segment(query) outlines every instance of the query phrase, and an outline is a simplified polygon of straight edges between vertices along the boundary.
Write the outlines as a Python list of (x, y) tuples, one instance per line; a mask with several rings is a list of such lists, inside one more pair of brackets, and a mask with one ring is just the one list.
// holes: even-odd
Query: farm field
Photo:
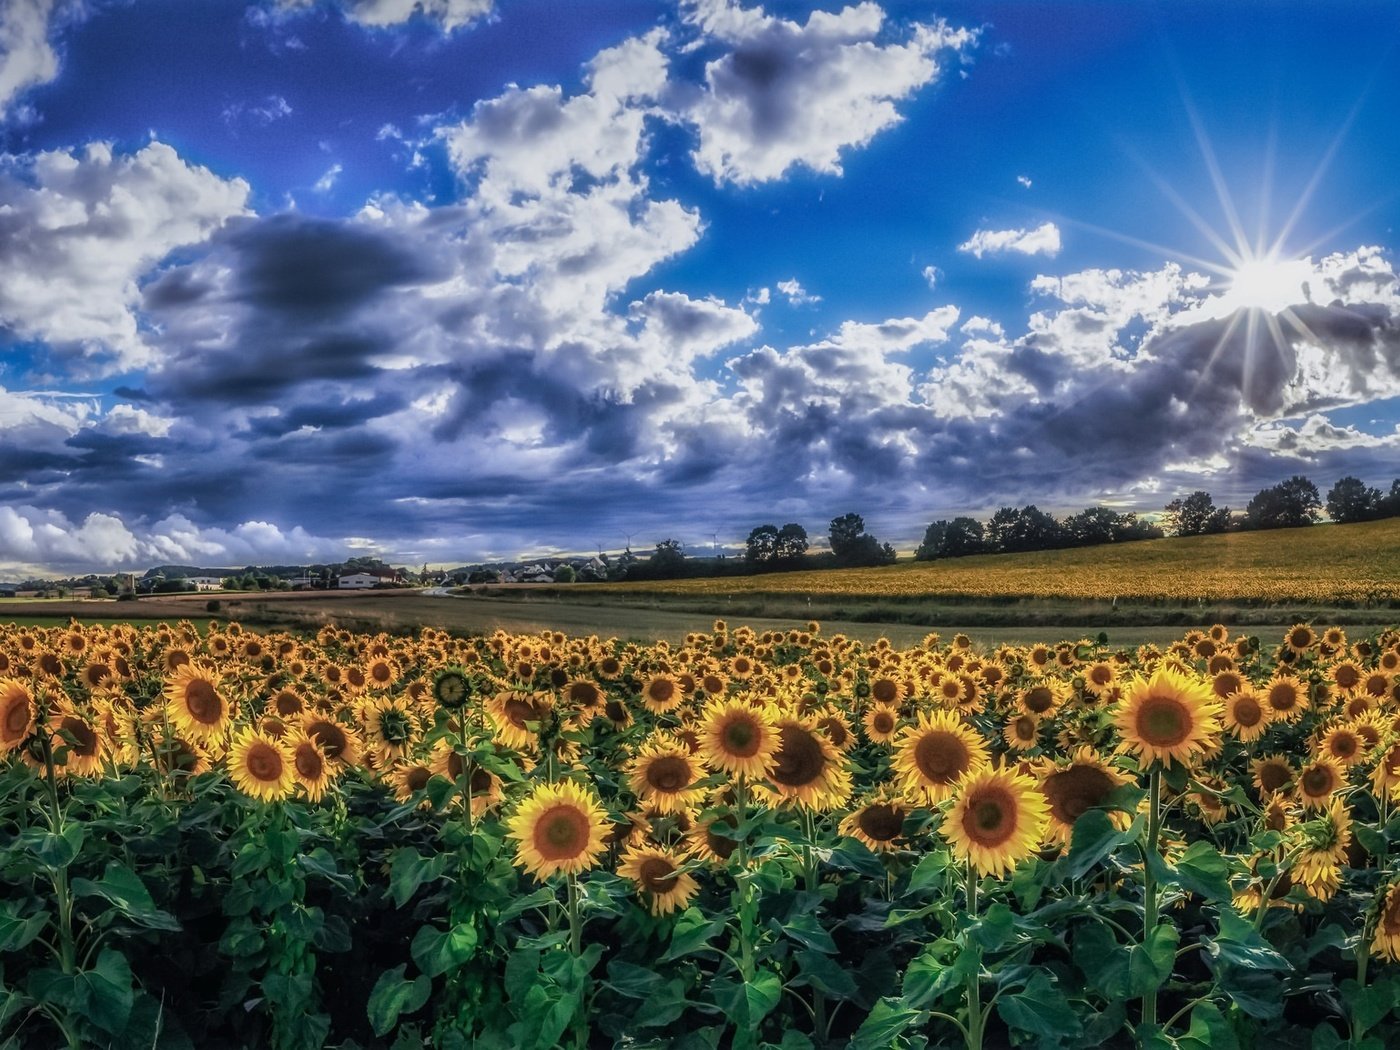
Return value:
[(407, 638), (327, 626), (310, 636), (224, 623), (0, 628), (0, 1045), (22, 1047), (505, 1047), (790, 1048), (1377, 1046), (1400, 1040), (1400, 815), (1400, 635), (1297, 625), (1260, 641), (1220, 624), (1159, 646), (979, 644), (955, 635), (863, 642), (814, 623), (778, 632), (719, 621), (674, 643), (609, 642), (554, 630), (457, 638), (430, 626)]
[(788, 572), (762, 575), (594, 586), (627, 592), (690, 596), (743, 595), (877, 596), (887, 599), (1033, 599), (1156, 604), (1194, 602), (1388, 607), (1400, 601), (1400, 518), (1366, 523), (1166, 539), (1009, 555), (985, 555), (931, 562), (907, 562), (879, 568)]

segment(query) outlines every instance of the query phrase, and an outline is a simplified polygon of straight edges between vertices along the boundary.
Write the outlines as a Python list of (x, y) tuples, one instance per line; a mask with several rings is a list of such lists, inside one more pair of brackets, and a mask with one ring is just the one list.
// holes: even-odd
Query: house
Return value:
[(381, 582), (378, 575), (367, 572), (357, 572), (341, 576), (338, 581), (338, 587), (342, 589), (366, 589), (373, 588)]
[(187, 577), (185, 581), (195, 586), (196, 591), (203, 591), (224, 590), (223, 581), (222, 577), (208, 576), (195, 576), (191, 577)]

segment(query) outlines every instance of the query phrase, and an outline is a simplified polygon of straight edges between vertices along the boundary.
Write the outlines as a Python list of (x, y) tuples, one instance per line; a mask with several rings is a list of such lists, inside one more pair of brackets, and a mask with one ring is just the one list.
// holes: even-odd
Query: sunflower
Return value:
[(558, 873), (577, 874), (594, 867), (605, 850), (604, 834), (607, 830), (607, 817), (596, 796), (590, 791), (570, 781), (555, 784), (544, 783), (537, 786), (506, 822), (507, 836), (517, 842), (516, 864), (542, 881)]
[(1400, 794), (1400, 742), (1395, 742), (1389, 746), (1378, 762), (1372, 776), (1372, 784), (1377, 793), (1383, 793), (1390, 797)]
[(1067, 693), (1063, 683), (1052, 679), (1047, 679), (1021, 690), (1017, 696), (1017, 705), (1021, 711), (1038, 718), (1051, 718), (1066, 698)]
[(271, 712), (282, 718), (293, 718), (301, 714), (306, 708), (306, 702), (303, 696), (296, 690), (289, 686), (283, 686), (275, 691), (269, 699), (267, 705)]
[(601, 707), (607, 698), (598, 684), (587, 678), (567, 679), (561, 690), (562, 698), (566, 706), (578, 710), (588, 710)]
[[(1108, 764), (1091, 747), (1083, 746), (1076, 750), (1069, 760), (1046, 768), (1040, 777), (1040, 788), (1048, 804), (1047, 841), (1069, 844), (1075, 822), (1088, 810), (1103, 806), (1112, 792), (1128, 782), (1128, 777)], [(1131, 819), (1127, 814), (1115, 811), (1108, 816), (1115, 826), (1125, 830)]]
[(1370, 946), (1370, 950), (1372, 954), (1390, 961), (1400, 961), (1400, 882), (1390, 884), (1386, 891), (1377, 921), (1375, 935)]
[(218, 671), (204, 663), (192, 662), (181, 666), (165, 684), (163, 691), (170, 720), (185, 736), (200, 743), (207, 743), (220, 737), (229, 729), (232, 715), (231, 706), (221, 690), (222, 680)]
[(1285, 637), (1285, 645), (1290, 652), (1296, 655), (1301, 655), (1307, 652), (1318, 641), (1317, 636), (1313, 629), (1308, 624), (1297, 624), (1288, 631)]
[(701, 758), (710, 768), (732, 774), (758, 778), (767, 776), (772, 768), (779, 739), (773, 716), (764, 708), (756, 708), (740, 698), (721, 702), (711, 702), (704, 714), (701, 729)]
[(440, 706), (449, 710), (457, 710), (466, 705), (472, 694), (471, 683), (462, 667), (443, 667), (434, 674), (431, 689), (433, 697)]
[(778, 745), (773, 756), (773, 766), (768, 778), (782, 799), (818, 811), (826, 811), (842, 805), (850, 793), (851, 779), (836, 749), (827, 738), (811, 721), (788, 717), (777, 721)]
[(371, 689), (380, 690), (388, 689), (396, 683), (400, 675), (400, 670), (396, 663), (384, 656), (375, 656), (364, 669), (368, 685)]
[(552, 706), (550, 698), (545, 694), (533, 693), (514, 690), (496, 693), (486, 705), (486, 710), (495, 729), (495, 737), (506, 747), (518, 750), (534, 748), (537, 741), (537, 733), (529, 728), (529, 723), (541, 723), (548, 717)]
[(997, 875), (1009, 872), (1038, 849), (1047, 827), (1049, 804), (1034, 780), (1012, 769), (983, 767), (959, 779), (954, 792), (954, 803), (938, 828), (958, 859), (969, 863), (982, 875)]
[(329, 760), (334, 764), (342, 766), (360, 765), (362, 741), (356, 732), (324, 714), (309, 713), (303, 716), (301, 728), (316, 740)]
[(643, 706), (654, 714), (663, 714), (673, 710), (684, 700), (684, 694), (677, 678), (667, 673), (660, 673), (650, 676), (642, 687), (641, 695)]
[(905, 690), (903, 682), (894, 675), (881, 675), (873, 676), (869, 683), (870, 696), (877, 705), (888, 705), (896, 708), (904, 698)]
[(704, 789), (693, 786), (703, 777), (703, 769), (683, 744), (654, 739), (644, 745), (628, 765), (631, 789), (640, 800), (664, 814), (687, 810), (699, 804), (703, 800)]
[(683, 869), (684, 858), (670, 849), (647, 844), (628, 848), (617, 868), (617, 874), (632, 881), (640, 892), (648, 899), (651, 913), (658, 916), (687, 907), (700, 888), (695, 879)]
[(1345, 784), (1345, 777), (1341, 765), (1333, 759), (1326, 757), (1319, 757), (1301, 769), (1297, 781), (1297, 790), (1299, 799), (1306, 809), (1317, 809), (1325, 807), (1333, 794)]
[(1333, 798), (1320, 816), (1303, 824), (1296, 825), (1293, 831), (1300, 849), (1296, 857), (1292, 870), (1293, 877), (1310, 895), (1318, 899), (1327, 900), (1341, 887), (1340, 868), (1346, 864), (1348, 848), (1352, 840), (1350, 812), (1340, 798)]
[(316, 740), (303, 732), (289, 739), (282, 741), (290, 755), (294, 779), (303, 788), (310, 802), (319, 801), (334, 778), (334, 769)]
[(1085, 689), (1097, 697), (1103, 697), (1115, 684), (1117, 677), (1117, 671), (1114, 663), (1108, 660), (1099, 660), (1086, 669), (1083, 676)]
[(490, 809), (500, 804), (504, 797), (502, 779), (483, 767), (467, 761), (447, 741), (439, 740), (434, 747), (429, 766), (431, 773), (440, 776), (459, 786), (464, 775), (469, 777), (466, 787), (471, 800), (471, 810), (473, 818), (480, 818)]
[(425, 788), (433, 775), (433, 770), (428, 764), (421, 762), (403, 763), (394, 768), (388, 778), (394, 789), (395, 798), (401, 803), (410, 801), (415, 794)]
[(1254, 785), (1260, 798), (1264, 799), (1289, 787), (1296, 780), (1297, 770), (1286, 756), (1281, 754), (1270, 754), (1251, 761), (1251, 769)]
[(1189, 799), (1195, 805), (1204, 824), (1211, 825), (1216, 824), (1227, 818), (1231, 812), (1230, 805), (1220, 797), (1229, 791), (1230, 785), (1218, 777), (1203, 775), (1199, 780), (1202, 789), (1193, 791), (1189, 795)]
[(867, 711), (862, 721), (866, 736), (872, 743), (889, 743), (894, 740), (898, 729), (898, 713), (894, 707), (882, 704), (876, 704)]
[(28, 688), (20, 679), (8, 678), (0, 680), (0, 755), (18, 750), (36, 729), (37, 708)]
[(229, 773), (236, 786), (247, 795), (266, 801), (271, 801), (287, 797), (292, 793), (296, 782), (294, 761), (288, 750), (279, 743), (250, 728), (246, 728), (235, 735), (226, 762)]
[(388, 764), (406, 758), (418, 734), (418, 728), (411, 712), (402, 700), (397, 698), (386, 698), (371, 704), (365, 714), (363, 724), (366, 742), (373, 748), (381, 763)]
[(1362, 735), (1350, 724), (1340, 724), (1332, 727), (1324, 734), (1318, 746), (1318, 750), (1322, 755), (1348, 767), (1363, 761), (1368, 745)]
[(101, 728), (93, 723), (89, 714), (82, 712), (66, 698), (59, 701), (50, 716), (49, 727), (52, 735), (50, 744), (58, 771), (66, 775), (90, 777), (101, 775), (106, 744)]
[(1249, 742), (1258, 738), (1266, 731), (1271, 720), (1272, 709), (1263, 703), (1253, 688), (1247, 685), (1227, 695), (1224, 699), (1223, 723), (1226, 730), (1242, 741)]
[(1144, 763), (1160, 762), (1189, 764), (1216, 744), (1220, 728), (1218, 717), (1220, 706), (1207, 686), (1198, 679), (1191, 678), (1164, 667), (1148, 679), (1139, 676), (1128, 687), (1116, 708), (1115, 721), (1124, 751), (1136, 753)]
[(840, 834), (856, 839), (873, 852), (888, 852), (896, 849), (903, 833), (903, 825), (908, 812), (907, 805), (899, 800), (892, 792), (886, 792), (869, 799), (842, 820), (839, 830)]
[(1039, 731), (1039, 720), (1036, 716), (1025, 713), (1016, 713), (1009, 719), (1003, 730), (1003, 737), (1008, 746), (1017, 751), (1029, 750), (1037, 745)]
[(720, 865), (726, 864), (738, 845), (738, 840), (732, 834), (737, 828), (736, 818), (727, 812), (716, 815), (700, 818), (686, 834), (689, 851), (698, 858)]
[(902, 776), (907, 790), (936, 804), (951, 796), (956, 780), (988, 764), (988, 749), (979, 735), (953, 712), (939, 710), (930, 715), (922, 711), (916, 724), (905, 728), (898, 739), (894, 767)]

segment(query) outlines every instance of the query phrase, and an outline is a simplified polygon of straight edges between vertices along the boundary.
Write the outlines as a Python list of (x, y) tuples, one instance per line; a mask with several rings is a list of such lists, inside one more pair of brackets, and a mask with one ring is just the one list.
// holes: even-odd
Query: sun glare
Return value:
[(1307, 301), (1309, 297), (1305, 286), (1311, 275), (1311, 264), (1306, 260), (1281, 258), (1267, 256), (1245, 259), (1229, 276), (1228, 285), (1222, 296), (1222, 305), (1232, 311), (1242, 309), (1255, 309), (1275, 314)]

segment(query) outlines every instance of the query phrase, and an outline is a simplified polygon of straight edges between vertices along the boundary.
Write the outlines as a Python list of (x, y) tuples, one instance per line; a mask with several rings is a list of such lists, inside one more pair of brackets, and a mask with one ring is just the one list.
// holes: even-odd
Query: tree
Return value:
[(952, 523), (940, 519), (929, 524), (922, 540), (915, 552), (915, 560), (933, 560), (946, 555), (942, 552)]
[(1124, 527), (1123, 517), (1108, 508), (1099, 506), (1087, 509), (1066, 519), (1064, 527), (1074, 545), (1084, 546), (1111, 543), (1118, 539)]
[(1305, 477), (1299, 475), (1257, 493), (1246, 508), (1246, 523), (1248, 527), (1258, 529), (1297, 527), (1314, 524), (1320, 517), (1322, 501), (1315, 485)]
[(1032, 505), (1020, 509), (1007, 507), (1000, 508), (989, 522), (986, 531), (989, 545), (998, 552), (1019, 552), (1049, 549), (1063, 545), (1064, 531), (1054, 517)]
[(831, 551), (838, 561), (845, 561), (856, 552), (865, 533), (865, 524), (861, 515), (854, 513), (848, 513), (831, 520), (829, 528), (829, 540)]
[(574, 568), (567, 563), (562, 563), (555, 568), (553, 575), (554, 583), (569, 584), (576, 582), (576, 572)]
[(1198, 490), (1183, 498), (1179, 497), (1170, 502), (1165, 508), (1164, 522), (1168, 530), (1178, 536), (1189, 536), (1224, 532), (1230, 523), (1230, 508), (1215, 508), (1210, 492)]
[(804, 527), (796, 523), (786, 523), (777, 531), (775, 551), (775, 560), (790, 564), (800, 562), (809, 547), (808, 535)]
[(1400, 479), (1393, 480), (1389, 493), (1382, 498), (1377, 509), (1377, 517), (1393, 517), (1400, 516)]
[(648, 575), (657, 578), (675, 577), (684, 571), (686, 558), (681, 542), (668, 538), (658, 543), (648, 562)]
[(1384, 501), (1381, 492), (1375, 488), (1368, 488), (1359, 478), (1348, 476), (1338, 480), (1327, 494), (1326, 503), (1327, 512), (1332, 521), (1341, 524), (1371, 520), (1378, 516)]
[(752, 565), (759, 566), (770, 564), (776, 555), (779, 531), (776, 526), (768, 524), (755, 527), (750, 533), (746, 541), (745, 559)]

